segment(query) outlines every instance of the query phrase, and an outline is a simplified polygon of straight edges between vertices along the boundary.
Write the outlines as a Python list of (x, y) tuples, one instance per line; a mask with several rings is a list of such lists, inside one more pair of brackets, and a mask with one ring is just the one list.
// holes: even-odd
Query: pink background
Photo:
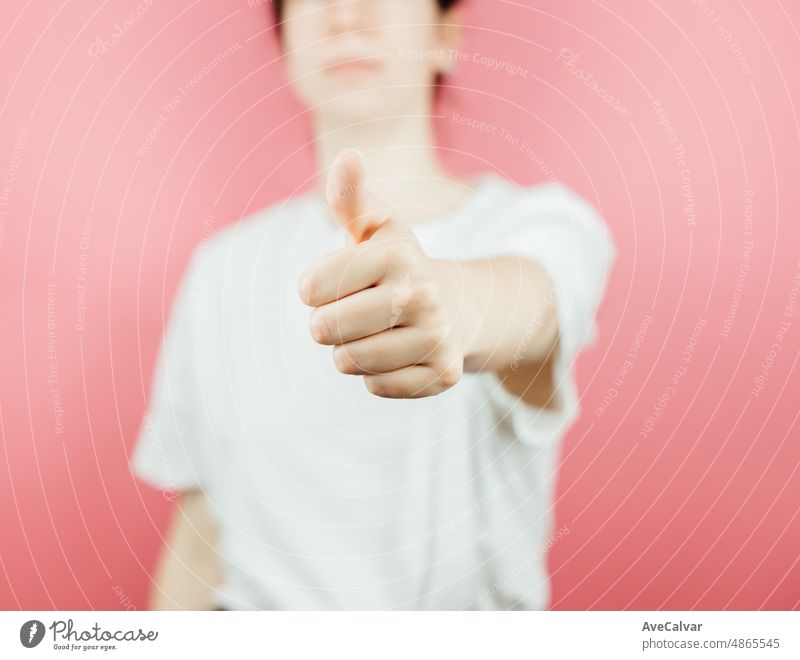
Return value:
[[(470, 0), (465, 16), (465, 57), (443, 98), (439, 132), (453, 170), (464, 174), (492, 168), (524, 184), (548, 179), (548, 171), (596, 204), (613, 230), (621, 254), (599, 316), (600, 342), (581, 356), (577, 366), (584, 413), (565, 440), (558, 483), (557, 526), (567, 530), (553, 545), (549, 556), (556, 609), (796, 609), (800, 607), (800, 434), (798, 423), (800, 302), (788, 318), (783, 307), (798, 294), (800, 170), (800, 8), (796, 0), (596, 2)], [(0, 6), (0, 341), (3, 350), (0, 389), (0, 608), (36, 609), (144, 608), (149, 577), (171, 506), (162, 494), (135, 482), (126, 459), (140, 426), (165, 316), (190, 251), (203, 235), (291, 193), (313, 172), (306, 124), (286, 85), (264, 6), (237, 1), (60, 3), (4, 1)], [(485, 131), (454, 125), (453, 112), (501, 126), (534, 146), (538, 160)], [(639, 434), (682, 363), (688, 367), (647, 438)], [(653, 104), (657, 98), (686, 153), (682, 167)], [(145, 143), (167, 101), (181, 96), (151, 145)], [(525, 68), (513, 76), (481, 63), (482, 54)], [(615, 107), (573, 74), (588, 71), (619, 106)], [(706, 321), (688, 363), (680, 361), (698, 320)], [(114, 44), (110, 37), (139, 7), (144, 9)], [(746, 235), (746, 190), (752, 190), (752, 236)], [(643, 321), (647, 327), (636, 357), (625, 364)], [(767, 375), (757, 396), (752, 391), (765, 359)], [(202, 68), (233, 45), (230, 55), (204, 73)], [(684, 177), (693, 199), (681, 196)], [(558, 58), (563, 47), (579, 59)], [(191, 91), (179, 91), (201, 72)], [(75, 327), (84, 304), (84, 327)]]

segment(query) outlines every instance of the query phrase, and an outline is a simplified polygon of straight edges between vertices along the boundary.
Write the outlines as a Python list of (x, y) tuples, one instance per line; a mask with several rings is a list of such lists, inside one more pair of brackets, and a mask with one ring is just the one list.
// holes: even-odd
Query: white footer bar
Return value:
[(8, 612), (0, 612), (0, 658), (91, 657), (138, 658), (248, 658), (252, 657), (358, 659), (444, 659), (533, 658), (679, 658), (764, 658), (769, 659), (800, 658), (800, 612), (349, 612), (140, 612), (136, 611), (56, 612)]

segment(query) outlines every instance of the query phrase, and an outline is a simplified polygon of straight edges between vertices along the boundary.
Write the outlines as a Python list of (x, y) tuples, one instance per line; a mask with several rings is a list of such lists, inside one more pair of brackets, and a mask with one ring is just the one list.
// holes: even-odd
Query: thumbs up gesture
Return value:
[(333, 346), (333, 359), (338, 370), (344, 374), (363, 376), (366, 388), (374, 395), (391, 398), (415, 398), (435, 395), (455, 385), (463, 374), (465, 345), (459, 279), (450, 262), (434, 260), (425, 255), (412, 230), (366, 188), (364, 163), (359, 152), (346, 148), (334, 161), (327, 180), (327, 199), (333, 215), (348, 232), (352, 244), (319, 258), (301, 277), (299, 288), (300, 299), (313, 309), (309, 321), (311, 335), (318, 343)]

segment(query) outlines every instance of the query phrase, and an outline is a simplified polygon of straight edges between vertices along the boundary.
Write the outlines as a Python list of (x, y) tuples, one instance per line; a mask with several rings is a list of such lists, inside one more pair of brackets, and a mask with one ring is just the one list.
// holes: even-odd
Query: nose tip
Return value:
[(329, 22), (332, 29), (337, 32), (351, 31), (359, 27), (367, 10), (363, 5), (362, 0), (332, 0), (328, 5), (329, 17)]

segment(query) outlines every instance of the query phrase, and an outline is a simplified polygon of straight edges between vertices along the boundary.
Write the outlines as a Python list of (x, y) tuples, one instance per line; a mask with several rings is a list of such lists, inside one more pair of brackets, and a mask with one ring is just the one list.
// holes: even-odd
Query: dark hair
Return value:
[[(278, 28), (279, 30), (279, 25), (282, 18), (284, 1), (282, 0), (272, 0), (272, 4), (274, 9), (275, 15), (278, 22)], [(438, 0), (438, 4), (441, 11), (445, 11), (458, 3), (458, 0)]]

